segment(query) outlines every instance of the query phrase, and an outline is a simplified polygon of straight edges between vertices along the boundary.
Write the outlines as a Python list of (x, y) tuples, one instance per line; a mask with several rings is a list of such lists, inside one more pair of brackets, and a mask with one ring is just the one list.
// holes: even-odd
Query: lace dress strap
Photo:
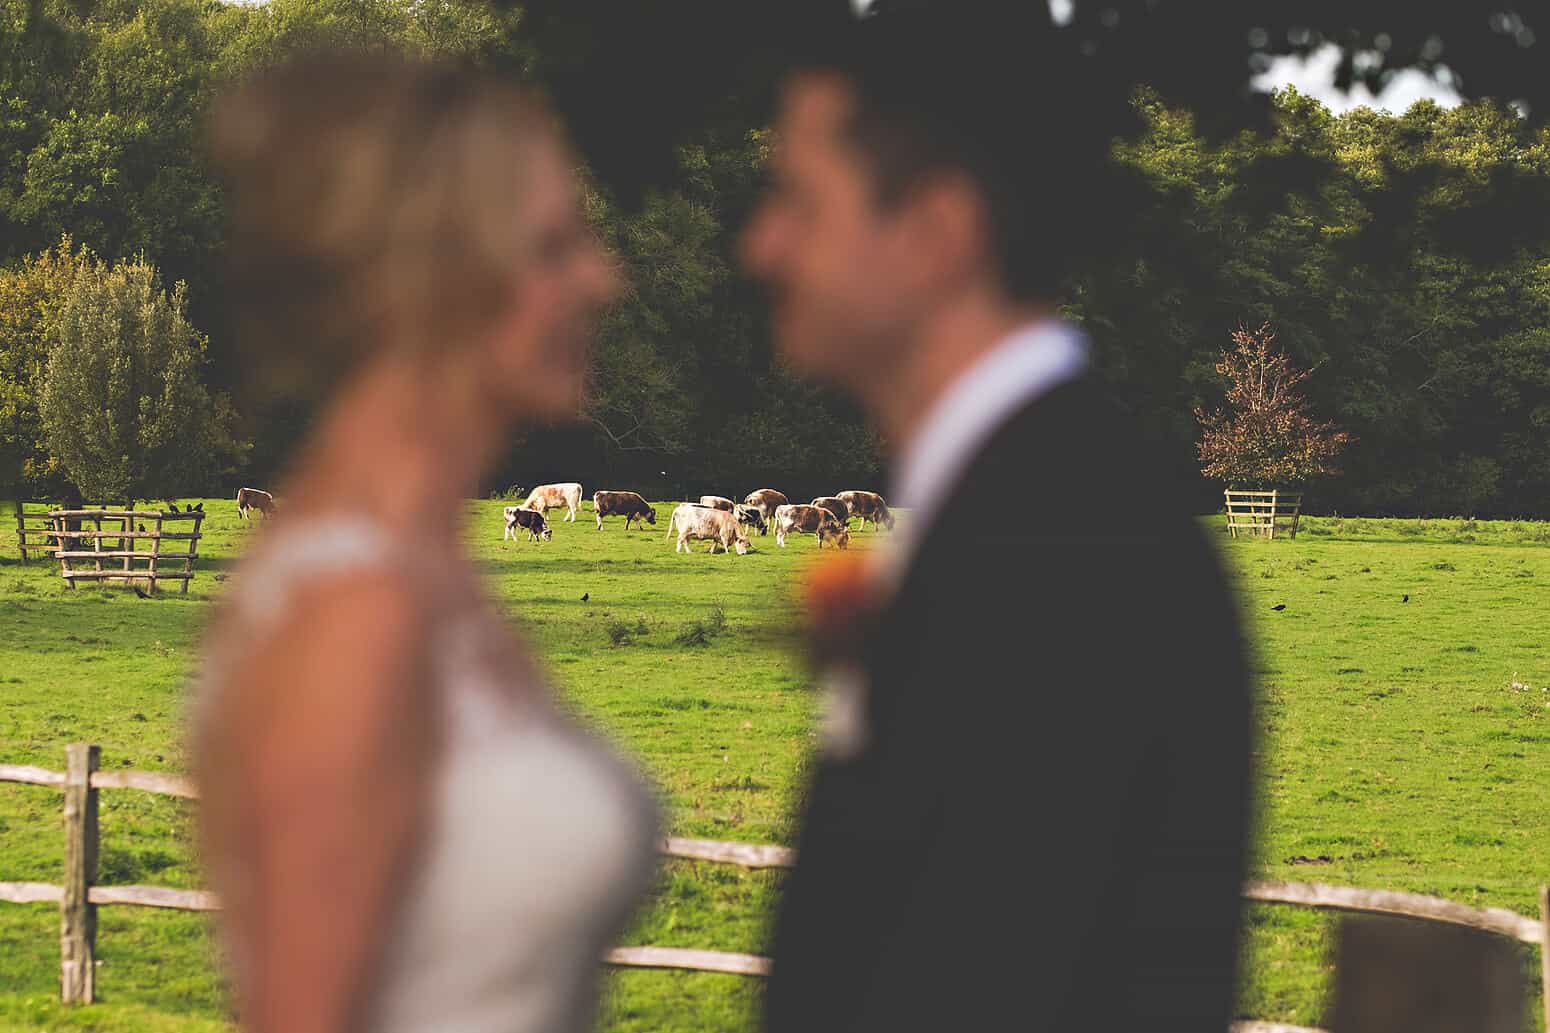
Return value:
[(206, 640), (200, 662), (189, 678), (188, 701), (195, 726), (203, 726), (215, 702), (222, 697), (233, 664), (243, 655), (256, 632), (279, 619), (299, 588), (311, 581), (384, 564), (391, 554), (389, 534), (367, 519), (349, 516), (328, 516), (277, 528), (260, 554), (240, 563), (235, 582), (222, 605), (231, 608)]
[(338, 516), (320, 518), (290, 526), (279, 531), (258, 563), (244, 567), (232, 596), (232, 602), (243, 618), (265, 622), (278, 618), (296, 589), (307, 581), (385, 564), (391, 552), (388, 535), (381, 527), (361, 517)]

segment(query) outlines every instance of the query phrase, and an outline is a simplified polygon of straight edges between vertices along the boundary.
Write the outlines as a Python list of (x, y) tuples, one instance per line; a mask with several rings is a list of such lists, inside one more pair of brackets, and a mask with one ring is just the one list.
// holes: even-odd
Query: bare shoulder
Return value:
[(241, 646), (226, 653), (215, 723), (228, 734), (255, 744), (270, 738), (289, 743), (379, 735), (390, 725), (423, 720), (428, 712), (427, 657), (432, 630), (432, 608), (414, 580), (376, 566), (305, 582), (288, 595), (281, 613), (258, 626), (225, 629), (225, 635), (241, 634)]

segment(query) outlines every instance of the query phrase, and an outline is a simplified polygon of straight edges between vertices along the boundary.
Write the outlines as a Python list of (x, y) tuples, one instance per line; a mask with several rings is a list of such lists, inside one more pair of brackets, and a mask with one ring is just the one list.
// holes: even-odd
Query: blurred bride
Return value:
[(346, 1030), (573, 1031), (593, 1024), (601, 955), (627, 921), (651, 879), (656, 810), (636, 771), (561, 716), (524, 645), (485, 598), (477, 571), (458, 545), (460, 510), (522, 421), (568, 418), (578, 412), (592, 324), (618, 291), (616, 272), (585, 221), (571, 154), (550, 114), (514, 88), (455, 70), (382, 56), (300, 58), (238, 88), (215, 107), (212, 147), (229, 183), (231, 288), (247, 348), (264, 374), (291, 383), (330, 384), (326, 403), (279, 491), (287, 507), (256, 542), (208, 635), (193, 736), (206, 864), (225, 905), (223, 924), (242, 1027), (264, 1033), (339, 1033)]

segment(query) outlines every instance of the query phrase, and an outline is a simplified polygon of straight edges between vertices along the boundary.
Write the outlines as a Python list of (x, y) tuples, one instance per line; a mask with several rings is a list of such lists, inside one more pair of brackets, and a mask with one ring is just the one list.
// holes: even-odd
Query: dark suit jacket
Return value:
[(1037, 1029), (1221, 1033), (1232, 1010), (1250, 798), (1251, 704), (1237, 614), (1211, 546), (1148, 443), (1090, 382), (1081, 379), (1055, 388), (1006, 422), (958, 479), (892, 602), (861, 638), (868, 683), (869, 745), (847, 762), (819, 759), (797, 854), (777, 915), (766, 1014), (768, 1032)]

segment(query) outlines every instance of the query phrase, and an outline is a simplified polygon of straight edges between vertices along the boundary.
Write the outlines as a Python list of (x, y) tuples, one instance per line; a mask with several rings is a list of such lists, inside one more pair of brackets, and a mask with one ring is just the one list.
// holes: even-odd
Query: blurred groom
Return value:
[(797, 860), (778, 913), (766, 1007), (768, 1032), (1008, 1029), (1222, 1032), (1231, 1018), (1250, 805), (1251, 704), (1237, 617), (1217, 561), (1168, 467), (1097, 385), (1083, 331), (1055, 314), (1062, 276), (1102, 213), (1108, 130), (1069, 88), (1073, 59), (1058, 47), (1045, 3), (963, 1), (883, 5), (786, 75), (779, 104), (770, 190), (741, 241), (745, 268), (768, 288), (780, 351), (795, 367), (852, 391), (896, 450), (890, 502), (906, 511), (876, 580), (874, 618), (860, 623), (853, 720), (825, 740), (808, 797)]

